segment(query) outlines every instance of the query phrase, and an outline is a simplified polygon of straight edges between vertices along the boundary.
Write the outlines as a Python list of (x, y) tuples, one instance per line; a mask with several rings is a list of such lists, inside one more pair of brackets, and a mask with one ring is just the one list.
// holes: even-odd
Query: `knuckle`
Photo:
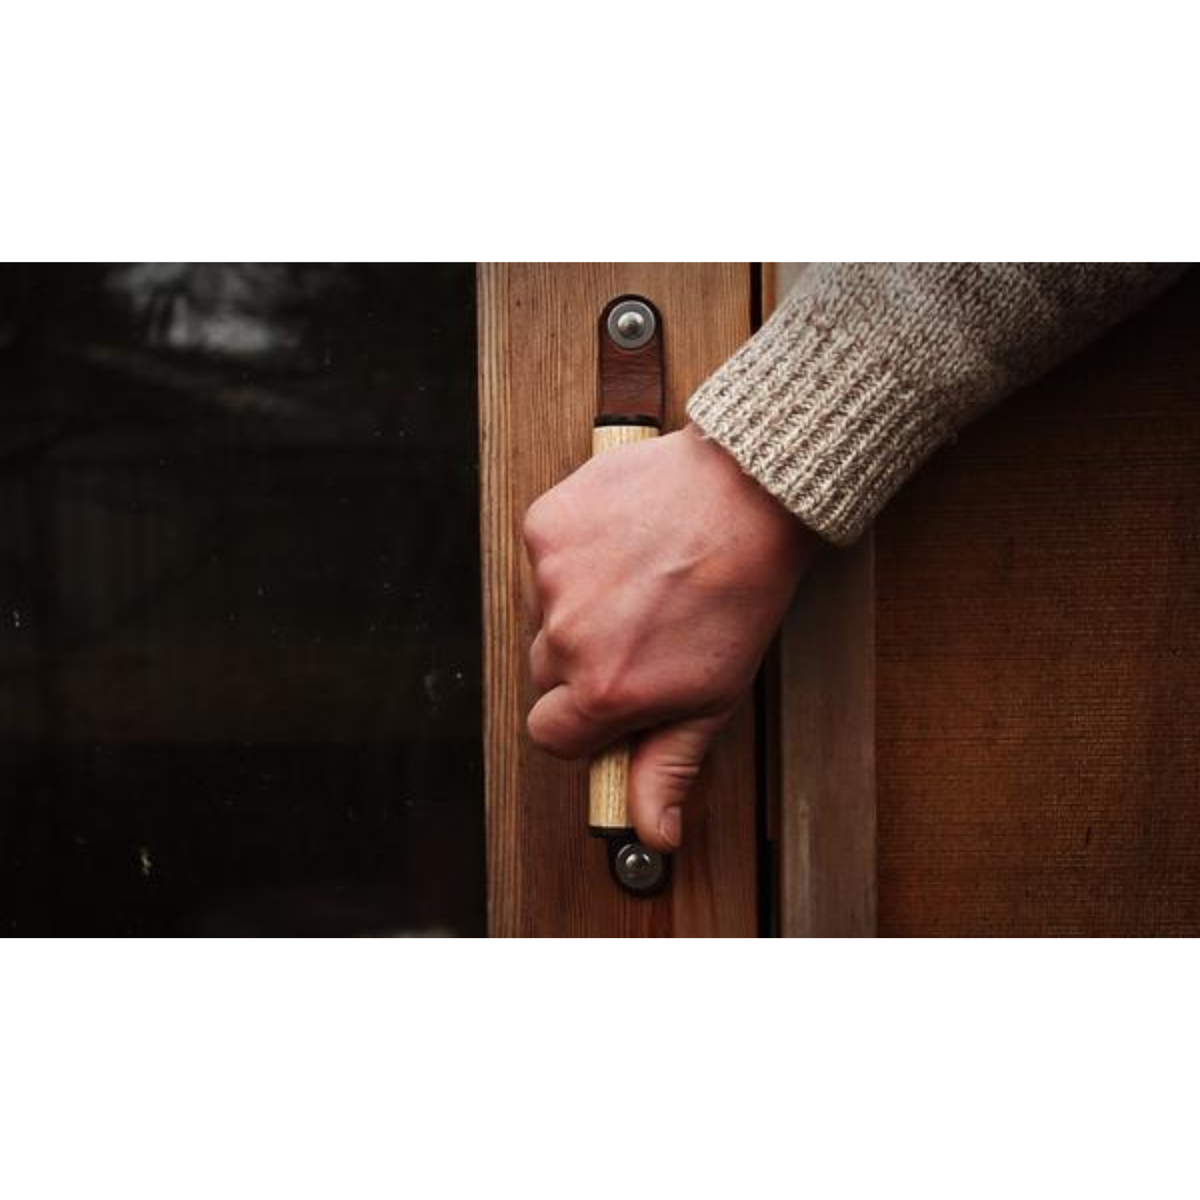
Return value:
[(531, 742), (540, 749), (553, 750), (548, 728), (535, 707), (526, 717), (526, 729)]
[(545, 546), (548, 538), (549, 526), (548, 502), (544, 496), (533, 502), (525, 514), (522, 525), (522, 536), (527, 549), (532, 554), (536, 554)]
[(666, 784), (689, 785), (698, 778), (701, 768), (701, 760), (693, 756), (678, 754), (664, 757), (655, 765), (661, 780)]
[(556, 595), (560, 589), (562, 572), (554, 556), (542, 556), (535, 565), (533, 571), (534, 583), (539, 593), (544, 596)]
[(574, 757), (574, 748), (566, 738), (562, 730), (542, 719), (535, 708), (526, 719), (527, 732), (531, 743), (538, 749), (556, 758), (567, 759)]
[(577, 688), (577, 706), (582, 716), (591, 723), (605, 724), (628, 715), (634, 706), (633, 697), (622, 676), (610, 674), (600, 675), (593, 674), (580, 682)]
[(558, 612), (551, 611), (544, 614), (541, 633), (547, 648), (551, 653), (557, 656), (565, 656), (569, 650), (572, 642), (572, 637), (569, 624)]

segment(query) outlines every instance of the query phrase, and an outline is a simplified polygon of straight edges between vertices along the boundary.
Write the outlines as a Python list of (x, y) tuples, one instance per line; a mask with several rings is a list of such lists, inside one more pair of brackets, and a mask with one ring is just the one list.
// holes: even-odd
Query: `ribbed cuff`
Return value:
[(812, 268), (809, 291), (790, 295), (763, 329), (696, 391), (687, 408), (692, 421), (811, 529), (836, 544), (851, 544), (904, 482), (953, 432), (1158, 293), (1183, 271), (1178, 264), (821, 264)]
[(924, 402), (848, 332), (823, 314), (814, 295), (793, 295), (742, 349), (702, 385), (687, 404), (688, 415), (699, 428), (734, 457), (741, 467), (818, 535), (840, 546), (853, 543), (909, 475), (953, 431), (950, 416), (940, 406)]

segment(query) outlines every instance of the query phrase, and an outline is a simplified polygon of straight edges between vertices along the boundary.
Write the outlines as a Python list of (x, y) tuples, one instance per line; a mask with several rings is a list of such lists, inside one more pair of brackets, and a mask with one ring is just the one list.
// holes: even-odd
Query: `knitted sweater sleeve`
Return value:
[(687, 405), (690, 418), (811, 529), (836, 544), (852, 543), (903, 483), (942, 442), (985, 409), (1045, 371), (1156, 294), (1183, 271), (1180, 266), (1152, 264), (843, 264), (816, 264), (765, 325), (748, 343), (698, 389)]

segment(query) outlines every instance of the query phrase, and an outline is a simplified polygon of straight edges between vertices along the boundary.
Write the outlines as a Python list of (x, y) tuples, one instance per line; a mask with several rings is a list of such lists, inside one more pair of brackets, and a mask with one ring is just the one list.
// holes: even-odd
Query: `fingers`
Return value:
[[(682, 845), (682, 805), (698, 776), (712, 740), (728, 720), (728, 713), (684, 720), (641, 734), (633, 753), (629, 782), (629, 810), (639, 838), (650, 847), (667, 853)], [(559, 684), (542, 696), (528, 715), (528, 727), (531, 740), (541, 748), (562, 758), (577, 758), (592, 754), (614, 741), (623, 731), (618, 725), (601, 723), (580, 711), (570, 686)]]
[(629, 799), (630, 812), (639, 838), (650, 847), (665, 852), (677, 849), (682, 842), (682, 805), (699, 772), (712, 740), (727, 721), (728, 715), (723, 714), (680, 721), (643, 734), (635, 748), (630, 768)]
[(572, 759), (591, 754), (613, 741), (624, 731), (610, 722), (597, 719), (595, 715), (581, 712), (573, 689), (564, 683), (554, 687), (539, 699), (528, 715), (527, 726), (530, 737), (536, 746), (558, 757)]

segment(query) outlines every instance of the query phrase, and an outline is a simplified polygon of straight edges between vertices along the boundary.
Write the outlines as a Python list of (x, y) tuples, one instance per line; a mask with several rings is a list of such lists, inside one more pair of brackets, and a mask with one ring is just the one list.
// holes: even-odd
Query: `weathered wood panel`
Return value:
[(974, 425), (932, 462), (886, 512), (876, 529), (877, 713), (880, 932), (892, 934), (1200, 934), (1200, 280), (1194, 275), (1084, 355)]
[(780, 854), (781, 931), (784, 936), (871, 936), (876, 930), (874, 655), (873, 544), (870, 533), (850, 551), (824, 550), (806, 579), (781, 634), (782, 719)]
[(687, 846), (676, 857), (674, 882), (665, 896), (639, 901), (620, 893), (608, 876), (603, 846), (586, 833), (587, 764), (558, 762), (530, 746), (523, 721), (533, 698), (526, 657), (532, 633), (520, 602), (527, 571), (519, 535), (522, 516), (533, 499), (587, 459), (596, 404), (597, 316), (609, 299), (626, 291), (645, 295), (656, 303), (664, 319), (669, 428), (679, 427), (690, 391), (743, 342), (750, 332), (750, 271), (746, 264), (519, 264), (482, 266), (479, 273), (481, 486), (486, 658), (485, 750), (487, 771), (490, 928), (495, 935), (753, 935), (756, 931), (755, 777), (752, 715), (748, 708), (733, 721), (712, 755), (686, 815)]

